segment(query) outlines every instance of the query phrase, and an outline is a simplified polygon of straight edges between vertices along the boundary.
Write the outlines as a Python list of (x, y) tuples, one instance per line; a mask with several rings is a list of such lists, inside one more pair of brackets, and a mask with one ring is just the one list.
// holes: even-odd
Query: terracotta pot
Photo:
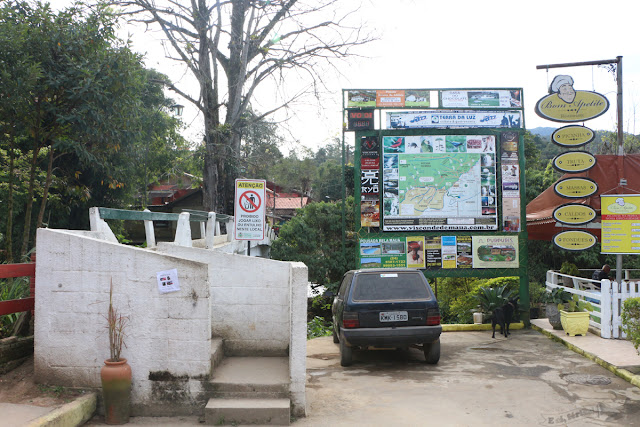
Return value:
[(126, 359), (122, 359), (116, 363), (109, 360), (104, 360), (104, 365), (101, 370), (101, 375), (106, 424), (123, 424), (128, 423), (130, 415), (130, 394), (132, 373)]

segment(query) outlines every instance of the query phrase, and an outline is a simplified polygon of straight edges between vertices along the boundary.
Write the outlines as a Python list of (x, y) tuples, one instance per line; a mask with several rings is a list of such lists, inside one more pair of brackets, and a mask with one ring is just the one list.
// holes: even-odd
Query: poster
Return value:
[(361, 195), (366, 197), (375, 195), (377, 200), (379, 192), (379, 169), (361, 169)]
[(519, 268), (518, 243), (518, 236), (472, 236), (473, 258), (473, 264), (474, 268)]
[(457, 250), (456, 263), (457, 268), (472, 268), (473, 264), (472, 249), (472, 238), (469, 236), (458, 236), (456, 239), (456, 246)]
[(419, 107), (426, 108), (430, 107), (430, 91), (421, 89), (409, 89), (405, 90), (399, 89), (391, 90), (349, 90), (347, 93), (347, 108), (356, 108), (375, 107), (382, 108), (405, 107)]
[(426, 268), (441, 268), (442, 266), (441, 238), (438, 236), (434, 237), (425, 237)]
[(442, 268), (447, 268), (449, 269), (457, 267), (457, 251), (456, 236), (442, 236), (441, 239), (442, 266)]
[(360, 239), (360, 250), (361, 268), (399, 268), (406, 267), (405, 239), (397, 238), (378, 238), (374, 239)]
[(521, 90), (517, 89), (509, 90), (476, 89), (477, 90), (449, 90), (440, 92), (441, 107), (446, 108), (522, 108)]
[(362, 137), (360, 146), (361, 160), (361, 169), (379, 169), (380, 150), (378, 138), (377, 136), (369, 136), (367, 137)]
[(428, 111), (390, 112), (386, 112), (386, 129), (438, 128), (522, 128), (522, 111), (516, 111), (459, 111), (426, 110)]
[(379, 201), (369, 200), (371, 201), (366, 200), (361, 202), (361, 227), (379, 227), (379, 220), (380, 216), (379, 211)]
[(601, 253), (618, 254), (640, 254), (640, 195), (631, 195), (613, 194), (611, 195), (601, 195)]
[(383, 231), (452, 230), (498, 230), (496, 194), (496, 138), (492, 135), (416, 135), (412, 136), (386, 136), (382, 138), (383, 162), (383, 191), (382, 198), (384, 219)]
[(159, 292), (163, 294), (165, 293), (176, 292), (180, 290), (180, 286), (177, 269), (168, 270), (157, 272), (157, 283)]
[(424, 239), (425, 240), (423, 236), (418, 236), (414, 237), (406, 237), (407, 247), (407, 268), (418, 268), (425, 269), (424, 243)]
[(508, 232), (521, 232), (520, 221), (521, 214), (520, 205), (520, 198), (504, 198), (502, 206), (503, 206), (503, 231)]

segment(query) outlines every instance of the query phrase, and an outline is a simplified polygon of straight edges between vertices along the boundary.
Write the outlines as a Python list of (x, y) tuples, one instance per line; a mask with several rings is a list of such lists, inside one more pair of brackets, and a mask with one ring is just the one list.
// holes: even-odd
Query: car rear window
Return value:
[(363, 273), (356, 276), (352, 296), (352, 300), (357, 301), (377, 301), (400, 300), (426, 300), (431, 298), (425, 281), (421, 274), (407, 273)]

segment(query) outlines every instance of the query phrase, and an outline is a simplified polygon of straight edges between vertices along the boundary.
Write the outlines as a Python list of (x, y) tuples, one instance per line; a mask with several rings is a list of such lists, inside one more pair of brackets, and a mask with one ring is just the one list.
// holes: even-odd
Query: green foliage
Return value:
[[(5, 279), (0, 279), (0, 301), (5, 301), (30, 297), (29, 278), (25, 277), (19, 277), (21, 278)], [(13, 329), (13, 325), (18, 319), (20, 313), (14, 313), (12, 314), (4, 315), (0, 316), (0, 339), (9, 336)]]
[(559, 288), (554, 288), (549, 292), (544, 293), (541, 298), (541, 302), (552, 304), (563, 304), (569, 302), (571, 299), (571, 294), (563, 289), (558, 287)]
[(639, 355), (640, 354), (640, 350), (638, 350), (640, 346), (640, 298), (628, 298), (623, 302), (622, 313), (622, 323), (624, 332), (626, 333), (628, 338), (633, 344)]
[(272, 258), (285, 261), (299, 261), (305, 263), (309, 270), (309, 281), (325, 286), (329, 290), (336, 292), (341, 278), (346, 271), (355, 268), (355, 244), (350, 227), (353, 227), (353, 198), (349, 198), (346, 203), (346, 217), (347, 232), (346, 251), (344, 255), (341, 248), (342, 234), (342, 203), (312, 203), (303, 208), (296, 211), (296, 216), (281, 226), (279, 234), (279, 238), (272, 243), (271, 254)]
[(92, 206), (123, 207), (131, 203), (138, 194), (144, 194), (146, 186), (168, 171), (199, 166), (189, 146), (177, 132), (180, 122), (167, 113), (172, 100), (165, 97), (163, 87), (158, 81), (168, 80), (161, 73), (145, 70), (140, 56), (132, 52), (127, 44), (116, 37), (117, 16), (103, 2), (88, 8), (78, 3), (56, 12), (46, 4), (32, 1), (10, 0), (0, 4), (0, 142), (0, 227), (9, 234), (4, 243), (9, 261), (16, 261), (15, 253), (25, 253), (31, 243), (32, 230), (43, 224), (53, 228), (85, 228), (88, 222), (87, 207)]
[(572, 298), (568, 302), (568, 306), (567, 304), (566, 308), (564, 304), (558, 304), (558, 310), (564, 310), (568, 312), (577, 312), (594, 311), (593, 305), (589, 302), (580, 299), (577, 294), (573, 294)]
[(529, 296), (530, 304), (537, 304), (543, 302), (543, 299), (546, 293), (546, 289), (544, 285), (540, 283), (536, 282), (529, 282)]
[(577, 266), (571, 262), (565, 261), (562, 265), (560, 270), (558, 271), (562, 274), (564, 274), (572, 276), (578, 276), (579, 274), (579, 270)]
[(332, 334), (332, 326), (331, 322), (326, 322), (325, 319), (319, 316), (315, 316), (312, 320), (307, 323), (307, 339), (317, 338), (318, 337), (327, 336)]
[(478, 309), (485, 314), (490, 314), (497, 308), (502, 307), (508, 300), (511, 295), (511, 291), (507, 288), (507, 284), (495, 287), (489, 287), (483, 286), (479, 288), (479, 292), (474, 296), (477, 302)]

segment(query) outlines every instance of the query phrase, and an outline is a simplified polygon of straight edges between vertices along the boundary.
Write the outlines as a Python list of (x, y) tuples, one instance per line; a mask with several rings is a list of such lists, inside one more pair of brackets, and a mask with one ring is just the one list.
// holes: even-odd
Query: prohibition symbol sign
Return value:
[(241, 209), (246, 212), (250, 213), (255, 212), (260, 208), (261, 204), (261, 199), (258, 193), (252, 190), (248, 190), (241, 194), (239, 198), (240, 204)]

